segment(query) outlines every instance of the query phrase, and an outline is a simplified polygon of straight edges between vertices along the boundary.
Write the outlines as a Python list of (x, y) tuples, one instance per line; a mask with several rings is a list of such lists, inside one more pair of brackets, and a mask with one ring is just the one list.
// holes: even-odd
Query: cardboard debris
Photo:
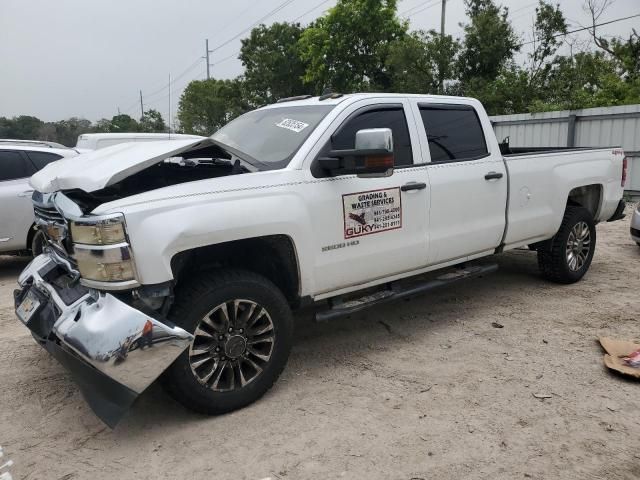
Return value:
[(640, 345), (632, 342), (620, 340), (615, 340), (607, 337), (603, 337), (598, 340), (607, 353), (604, 356), (604, 363), (608, 368), (627, 375), (640, 379), (640, 368), (635, 368), (630, 366), (625, 362), (624, 358), (636, 351), (640, 349)]

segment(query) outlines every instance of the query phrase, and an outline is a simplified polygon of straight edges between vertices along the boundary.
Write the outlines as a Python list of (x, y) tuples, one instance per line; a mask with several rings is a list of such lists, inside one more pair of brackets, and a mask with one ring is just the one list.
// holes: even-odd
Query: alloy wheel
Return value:
[(580, 221), (571, 229), (566, 246), (566, 258), (569, 269), (573, 271), (579, 271), (585, 264), (589, 255), (591, 247), (591, 237), (589, 227), (586, 222)]
[(200, 383), (215, 391), (233, 391), (244, 387), (256, 379), (263, 371), (270, 360), (274, 349), (275, 337), (273, 321), (265, 308), (253, 301), (245, 299), (233, 299), (220, 304), (204, 316), (199, 323), (194, 333), (194, 339), (189, 349), (189, 362), (193, 373)]

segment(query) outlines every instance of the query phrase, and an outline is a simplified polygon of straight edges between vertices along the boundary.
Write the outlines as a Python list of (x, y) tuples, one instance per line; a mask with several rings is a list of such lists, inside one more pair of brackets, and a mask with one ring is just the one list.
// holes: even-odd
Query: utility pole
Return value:
[(171, 109), (171, 75), (169, 72), (169, 107), (168, 111), (169, 111), (168, 120), (169, 140), (171, 137), (171, 118), (172, 114)]
[(140, 98), (141, 116), (141, 120), (144, 116), (144, 111), (143, 102), (142, 91), (140, 90)]
[[(445, 46), (444, 45), (445, 31), (445, 22), (446, 4), (446, 0), (442, 0), (441, 17), (441, 27), (440, 31), (441, 37), (441, 47)], [(443, 65), (442, 58), (441, 61), (439, 76), (439, 89), (441, 94), (443, 93), (443, 89), (444, 77), (442, 70)], [(442, 55), (442, 52), (439, 53)]]
[(206, 68), (207, 80), (211, 79), (210, 78), (210, 62), (209, 55), (212, 51), (213, 50), (209, 50), (209, 43), (208, 39), (206, 39), (205, 44), (205, 57), (203, 57), (206, 61)]

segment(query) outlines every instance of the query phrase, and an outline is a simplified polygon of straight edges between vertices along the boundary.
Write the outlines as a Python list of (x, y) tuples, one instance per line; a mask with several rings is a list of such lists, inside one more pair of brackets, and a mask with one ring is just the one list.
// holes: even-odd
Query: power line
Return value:
[[(427, 9), (439, 3), (439, 0), (426, 0), (398, 14), (400, 16), (404, 16), (408, 17)], [(431, 5), (427, 5), (423, 10), (419, 8), (426, 4), (431, 2)]]
[[(640, 13), (633, 15), (616, 19), (601, 23), (577, 29), (563, 33), (555, 34), (550, 38), (556, 38), (562, 36), (564, 36), (582, 31), (588, 30), (593, 28), (611, 24), (630, 19), (640, 17)], [(520, 47), (534, 43), (540, 39), (535, 39), (527, 42), (522, 43), (517, 47)]]
[(404, 18), (408, 18), (407, 19), (432, 8), (439, 5), (440, 4), (440, 0), (436, 0), (436, 2), (432, 4), (426, 6), (416, 11), (413, 12), (408, 16)]
[(275, 8), (266, 14), (248, 27), (244, 29), (226, 41), (211, 50), (212, 53), (229, 44), (238, 38), (245, 33), (249, 31), (254, 27), (262, 22), (271, 16), (277, 13), (296, 0), (286, 0)]
[(318, 4), (292, 20), (291, 23), (295, 23), (296, 22), (301, 18), (305, 17), (308, 14), (317, 9), (324, 4), (325, 4), (332, 0), (324, 0)]

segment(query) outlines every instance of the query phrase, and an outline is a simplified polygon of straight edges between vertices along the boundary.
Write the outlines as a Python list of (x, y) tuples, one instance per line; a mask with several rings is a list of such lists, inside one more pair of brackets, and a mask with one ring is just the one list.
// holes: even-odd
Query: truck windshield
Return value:
[(277, 169), (286, 167), (301, 146), (325, 116), (333, 109), (333, 105), (311, 105), (303, 106), (279, 107), (252, 111), (235, 119), (212, 135), (212, 139), (238, 152), (240, 157), (245, 156), (257, 161), (262, 169)]

